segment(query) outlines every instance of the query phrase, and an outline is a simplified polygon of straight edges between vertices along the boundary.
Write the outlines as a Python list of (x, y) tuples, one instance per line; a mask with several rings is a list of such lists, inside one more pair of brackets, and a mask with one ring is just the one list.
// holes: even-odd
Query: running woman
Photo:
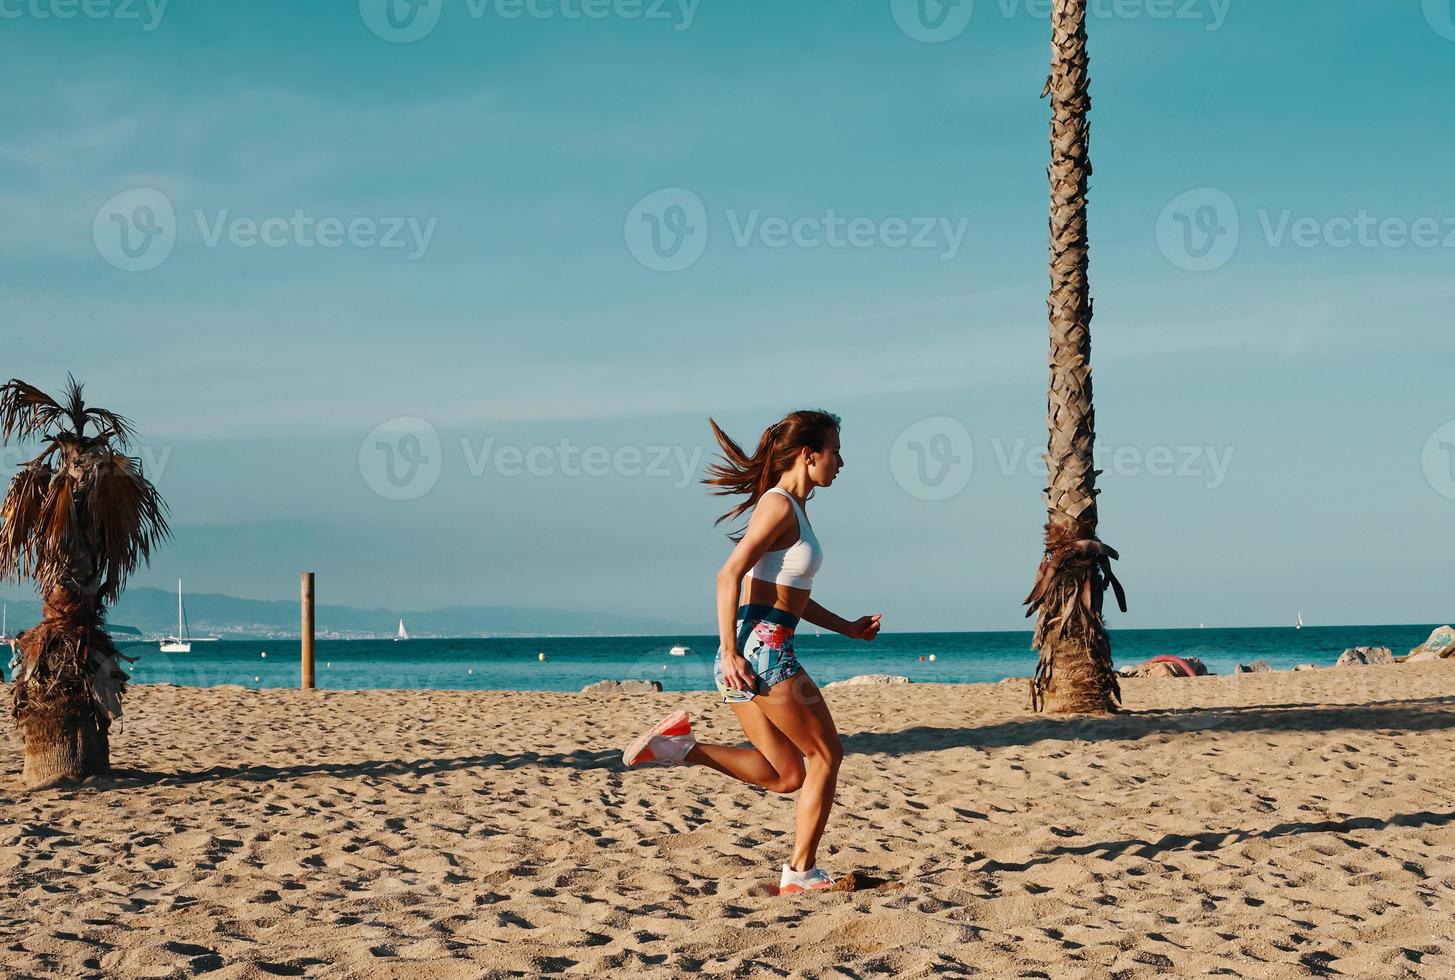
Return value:
[(799, 793), (796, 806), (796, 837), (791, 859), (782, 866), (780, 892), (791, 893), (831, 887), (834, 879), (817, 865), (817, 853), (833, 802), (843, 751), (837, 729), (822, 694), (794, 654), (793, 633), (800, 619), (858, 640), (873, 641), (881, 628), (879, 613), (848, 622), (811, 599), (812, 582), (823, 561), (822, 550), (804, 510), (813, 489), (830, 486), (844, 465), (840, 450), (839, 417), (825, 411), (794, 411), (764, 432), (750, 457), (709, 418), (709, 424), (723, 452), (723, 463), (710, 466), (705, 482), (720, 488), (715, 495), (744, 494), (748, 498), (717, 519), (718, 524), (752, 509), (750, 521), (715, 579), (720, 642), (713, 673), (718, 688), (738, 718), (752, 748), (696, 742), (687, 712), (677, 710), (627, 746), (623, 758), (628, 767), (650, 764), (703, 766), (779, 794)]

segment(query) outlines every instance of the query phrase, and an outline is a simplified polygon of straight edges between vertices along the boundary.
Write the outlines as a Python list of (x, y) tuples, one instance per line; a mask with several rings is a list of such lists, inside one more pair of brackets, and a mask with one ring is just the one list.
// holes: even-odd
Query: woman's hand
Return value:
[(881, 614), (873, 614), (854, 621), (850, 624), (850, 629), (844, 634), (852, 639), (871, 641), (875, 639), (880, 629)]
[(756, 677), (745, 658), (740, 653), (723, 653), (722, 658), (723, 685), (730, 690), (749, 692), (756, 692)]

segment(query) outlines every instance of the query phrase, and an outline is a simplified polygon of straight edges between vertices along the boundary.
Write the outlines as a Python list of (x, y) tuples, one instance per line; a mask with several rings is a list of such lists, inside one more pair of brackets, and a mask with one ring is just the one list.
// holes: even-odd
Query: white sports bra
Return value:
[(787, 548), (766, 552), (748, 573), (748, 577), (800, 589), (810, 589), (814, 578), (823, 561), (823, 552), (821, 546), (796, 499), (788, 492), (778, 487), (772, 487), (766, 493), (778, 492), (788, 498), (798, 519), (799, 539)]

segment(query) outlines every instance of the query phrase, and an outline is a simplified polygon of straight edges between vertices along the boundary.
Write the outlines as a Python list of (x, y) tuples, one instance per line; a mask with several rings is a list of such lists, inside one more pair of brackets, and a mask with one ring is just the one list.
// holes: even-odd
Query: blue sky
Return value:
[[(708, 414), (745, 442), (792, 407), (826, 407), (844, 416), (845, 475), (808, 507), (828, 554), (816, 597), (844, 615), (883, 612), (886, 630), (1014, 628), (1038, 558), (1042, 484), (1032, 465), (1045, 439), (1047, 23), (1036, 2), (991, 0), (951, 9), (937, 40), (912, 2), (842, 3), (435, 0), (412, 12), (419, 39), (393, 42), (381, 3), (101, 3), (68, 20), (67, 0), (0, 3), (0, 73), (12, 93), (0, 142), (0, 305), (8, 375), (56, 388), (72, 370), (97, 402), (135, 417), (150, 470), (173, 508), (176, 539), (134, 581), (267, 598), (293, 596), (299, 569), (317, 570), (321, 600), (415, 608), (468, 602), (613, 610), (710, 624), (712, 577), (727, 549), (713, 518), (728, 507), (694, 482), (711, 451)], [(1234, 0), (1101, 0), (1093, 5), (1093, 293), (1103, 537), (1119, 549), (1133, 609), (1116, 626), (1240, 625), (1450, 620), (1446, 534), (1455, 506), (1449, 365), (1455, 352), (1455, 205), (1447, 176), (1455, 142), (1442, 98), (1455, 68), (1455, 26), (1447, 0), (1245, 3)], [(687, 232), (687, 252), (644, 253), (652, 226)], [(119, 236), (164, 230), (130, 270)]]

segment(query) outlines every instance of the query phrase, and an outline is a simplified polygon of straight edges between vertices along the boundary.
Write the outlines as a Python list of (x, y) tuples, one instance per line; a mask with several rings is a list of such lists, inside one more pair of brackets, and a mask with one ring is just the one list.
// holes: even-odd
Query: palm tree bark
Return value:
[(1041, 655), (1031, 686), (1032, 708), (1056, 713), (1113, 711), (1120, 695), (1102, 612), (1102, 599), (1107, 584), (1111, 584), (1124, 611), (1125, 598), (1110, 569), (1117, 552), (1099, 542), (1094, 437), (1090, 328), (1093, 312), (1088, 279), (1087, 190), (1092, 170), (1089, 155), (1089, 64), (1086, 29), (1086, 0), (1054, 0), (1052, 14), (1052, 67), (1043, 95), (1051, 96), (1050, 230), (1049, 381), (1045, 552), (1028, 604), (1027, 615), (1037, 614), (1033, 645)]
[(94, 593), (53, 586), (44, 597), (41, 622), (16, 637), (20, 660), (12, 691), (14, 717), (24, 738), (25, 751), (22, 784), (32, 790), (49, 788), (109, 772), (109, 734), (113, 713), (119, 714), (119, 701), (129, 677), (119, 667), (120, 655), (104, 629), (101, 608)]

